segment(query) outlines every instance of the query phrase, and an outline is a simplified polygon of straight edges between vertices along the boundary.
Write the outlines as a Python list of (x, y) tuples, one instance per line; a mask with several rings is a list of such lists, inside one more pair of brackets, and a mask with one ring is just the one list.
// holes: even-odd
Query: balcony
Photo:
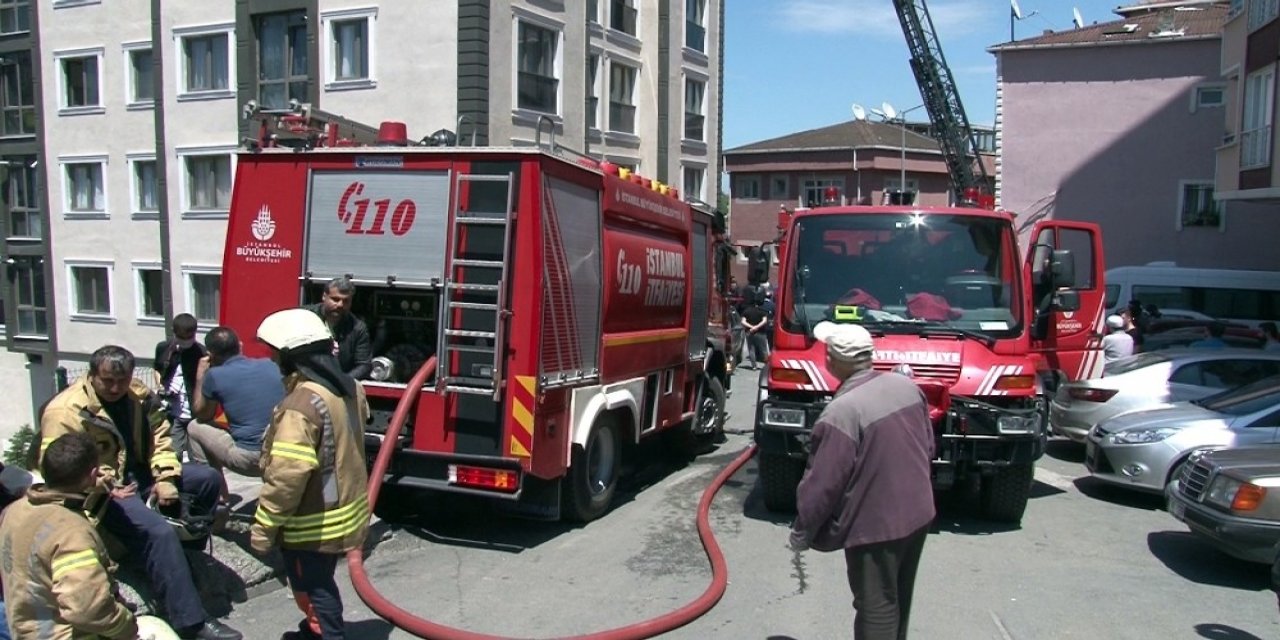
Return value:
[(637, 36), (637, 10), (626, 0), (614, 0), (611, 2), (610, 17), (610, 28), (617, 31), (625, 33), (634, 37)]
[(609, 126), (609, 130), (614, 131), (635, 134), (635, 114), (636, 108), (632, 105), (610, 101)]
[(518, 87), (517, 106), (522, 109), (527, 109), (552, 114), (558, 113), (557, 100), (558, 79), (529, 72), (520, 71), (518, 75)]
[(1240, 137), (1240, 170), (1247, 170), (1270, 166), (1271, 132), (1271, 125), (1261, 127), (1243, 132)]
[(685, 47), (694, 50), (705, 53), (706, 28), (701, 25), (693, 21), (686, 21), (686, 34)]

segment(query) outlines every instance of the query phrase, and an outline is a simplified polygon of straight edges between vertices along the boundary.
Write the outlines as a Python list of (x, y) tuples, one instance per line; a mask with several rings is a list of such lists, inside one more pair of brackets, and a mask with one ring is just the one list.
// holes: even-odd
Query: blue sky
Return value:
[[(852, 119), (851, 104), (857, 102), (869, 108), (887, 101), (900, 111), (922, 104), (907, 59), (907, 49), (891, 0), (726, 0), (724, 143), (727, 148)], [(994, 122), (995, 58), (986, 48), (1009, 40), (1009, 0), (927, 0), (937, 35), (971, 123), (988, 125)], [(1046, 29), (1065, 30), (1072, 29), (1072, 7), (1079, 9), (1086, 24), (1119, 19), (1111, 10), (1121, 4), (1115, 0), (1018, 0), (1025, 18), (1014, 25), (1018, 39), (1040, 34)], [(907, 115), (908, 120), (928, 120), (921, 108)]]

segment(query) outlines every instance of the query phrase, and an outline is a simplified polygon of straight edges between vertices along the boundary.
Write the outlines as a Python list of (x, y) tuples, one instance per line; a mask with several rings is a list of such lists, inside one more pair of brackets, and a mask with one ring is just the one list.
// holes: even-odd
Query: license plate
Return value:
[(1182, 503), (1175, 500), (1170, 500), (1169, 505), (1168, 505), (1170, 514), (1179, 520), (1183, 520), (1185, 515), (1185, 505)]

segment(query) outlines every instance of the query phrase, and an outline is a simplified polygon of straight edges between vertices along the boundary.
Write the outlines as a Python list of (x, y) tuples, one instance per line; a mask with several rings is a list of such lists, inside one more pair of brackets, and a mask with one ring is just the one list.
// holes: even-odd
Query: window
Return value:
[(592, 23), (599, 23), (599, 0), (587, 0), (586, 7), (586, 13), (588, 21)]
[(7, 198), (9, 213), (9, 227), (6, 234), (11, 238), (43, 238), (43, 226), (39, 203), (39, 197), (37, 189), (37, 171), (32, 165), (36, 164), (34, 155), (3, 158), (8, 168), (4, 192)]
[(1202, 182), (1193, 182), (1183, 181), (1180, 186), (1179, 211), (1179, 228), (1194, 227), (1205, 227), (1220, 228), (1222, 220), (1219, 206), (1214, 197), (1214, 183), (1210, 181)]
[(231, 160), (228, 154), (216, 155), (189, 155), (185, 157), (186, 189), (186, 204), (188, 209), (224, 211), (229, 209), (231, 185)]
[(131, 105), (152, 103), (154, 99), (153, 66), (152, 48), (136, 48), (127, 52), (128, 69), (128, 101)]
[(613, 61), (610, 66), (610, 80), (609, 129), (613, 131), (629, 133), (635, 133), (635, 118), (634, 91), (637, 73), (637, 69)]
[(369, 79), (368, 19), (362, 19), (338, 21), (333, 22), (334, 70), (334, 79), (339, 81)]
[(1280, 7), (1280, 0), (1249, 0), (1248, 21), (1248, 29), (1251, 31), (1259, 28), (1270, 22), (1276, 18)]
[(107, 317), (111, 315), (112, 311), (110, 292), (111, 269), (109, 264), (69, 264), (72, 315)]
[(610, 28), (632, 36), (637, 36), (637, 10), (634, 5), (634, 0), (611, 0), (610, 5)]
[(684, 138), (688, 140), (704, 141), (705, 118), (704, 113), (704, 100), (706, 83), (698, 80), (686, 79), (685, 88)]
[(686, 0), (686, 22), (685, 47), (701, 52), (705, 52), (706, 38), (706, 0)]
[(517, 107), (552, 114), (558, 113), (558, 63), (557, 56), (559, 33), (520, 20), (517, 30)]
[(0, 34), (4, 35), (30, 32), (30, 0), (0, 0)]
[(3, 113), (0, 123), (0, 136), (28, 136), (36, 134), (36, 115), (34, 101), (34, 91), (30, 55), (26, 53), (15, 53), (5, 54), (6, 59), (0, 62), (0, 81), (3, 85), (0, 95), (0, 109)]
[(1240, 169), (1248, 169), (1270, 166), (1271, 134), (1275, 66), (1266, 69), (1249, 75), (1246, 79), (1242, 122), (1241, 151)]
[(285, 13), (264, 15), (257, 18), (258, 100), (263, 108), (279, 109), (288, 107), (290, 101), (308, 102), (309, 88), (307, 34), (305, 11), (292, 11)]
[(801, 192), (802, 200), (804, 206), (812, 207), (819, 206), (824, 202), (826, 189), (834, 187), (839, 192), (843, 192), (845, 182), (841, 179), (807, 179), (803, 181)]
[(184, 270), (187, 283), (187, 307), (200, 323), (216, 324), (218, 320), (218, 314), (220, 294), (220, 275), (216, 270), (206, 269), (189, 268)]
[(1243, 10), (1245, 0), (1230, 0), (1228, 19), (1238, 16)]
[(599, 129), (599, 73), (601, 58), (599, 54), (591, 54), (588, 60), (588, 74), (587, 95), (585, 107), (587, 123), (590, 128)]
[(132, 159), (132, 202), (131, 209), (133, 214), (158, 213), (157, 168), (156, 159), (147, 157)]
[(771, 180), (770, 191), (769, 197), (773, 199), (784, 199), (789, 197), (789, 180), (787, 176), (773, 176)]
[(884, 188), (885, 193), (891, 193), (905, 191), (914, 194), (919, 194), (919, 184), (918, 179), (912, 178), (906, 179), (905, 190), (902, 185), (900, 176), (885, 177)]
[(16, 297), (17, 335), (35, 337), (48, 337), (43, 259), (37, 256), (12, 256), (13, 264), (10, 272), (13, 278), (13, 292)]
[(736, 196), (743, 199), (751, 199), (756, 200), (761, 198), (761, 184), (759, 176), (743, 176), (738, 179)]
[(137, 305), (136, 311), (139, 319), (163, 319), (164, 315), (162, 299), (163, 273), (159, 266), (149, 265), (147, 266), (135, 266), (136, 279)]
[(65, 211), (69, 214), (82, 214), (87, 213), (106, 214), (106, 203), (104, 177), (105, 161), (78, 161), (64, 163), (66, 188), (65, 195)]
[(693, 167), (685, 167), (683, 171), (683, 190), (686, 200), (693, 199), (705, 201), (704, 190), (704, 181), (705, 169)]
[(231, 67), (228, 47), (229, 35), (226, 31), (215, 33), (204, 33), (180, 36), (182, 56), (182, 79), (180, 83), (181, 94), (191, 95), (210, 94), (219, 97), (230, 96), (229, 71)]
[(59, 57), (62, 76), (61, 106), (64, 110), (79, 111), (101, 107), (99, 84), (99, 55), (67, 55)]
[(1225, 90), (1223, 86), (1219, 85), (1213, 85), (1209, 86), (1199, 86), (1194, 89), (1194, 94), (1193, 111), (1203, 108), (1218, 107), (1222, 107), (1225, 103)]

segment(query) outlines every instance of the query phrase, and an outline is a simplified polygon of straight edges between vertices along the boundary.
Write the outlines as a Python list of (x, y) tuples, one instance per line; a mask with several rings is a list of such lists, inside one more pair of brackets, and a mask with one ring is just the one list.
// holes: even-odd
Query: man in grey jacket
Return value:
[(812, 430), (809, 463), (797, 490), (797, 515), (789, 538), (792, 550), (845, 551), (848, 579), (854, 598), (854, 636), (856, 640), (905, 640), (914, 582), (926, 535), (935, 514), (931, 482), (931, 463), (936, 443), (926, 398), (907, 376), (872, 371), (873, 339), (864, 327), (822, 322), (814, 330), (815, 337), (826, 344), (827, 369), (842, 383)]

